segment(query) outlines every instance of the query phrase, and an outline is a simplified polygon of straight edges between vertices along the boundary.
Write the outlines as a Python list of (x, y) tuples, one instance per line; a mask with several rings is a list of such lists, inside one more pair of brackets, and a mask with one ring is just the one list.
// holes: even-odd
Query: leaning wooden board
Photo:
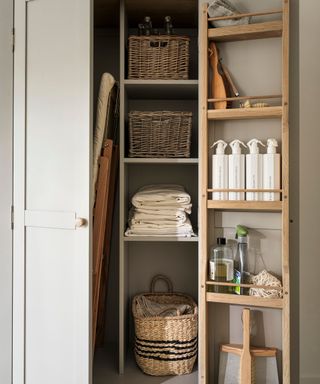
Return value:
[(103, 344), (105, 325), (105, 306), (106, 300), (108, 279), (110, 259), (111, 245), (112, 227), (112, 223), (115, 199), (115, 195), (117, 179), (117, 174), (119, 162), (119, 146), (113, 146), (111, 169), (110, 181), (108, 198), (107, 217), (106, 230), (105, 234), (104, 249), (104, 255), (102, 269), (100, 289), (98, 308), (98, 312), (96, 332), (96, 346), (99, 346)]
[(92, 327), (92, 333), (93, 345), (95, 347), (96, 331), (98, 312), (99, 298), (103, 265), (105, 236), (108, 213), (108, 203), (111, 174), (111, 169), (113, 146), (113, 140), (106, 140), (99, 163), (100, 163), (97, 185), (96, 203), (94, 209), (93, 234), (93, 294)]

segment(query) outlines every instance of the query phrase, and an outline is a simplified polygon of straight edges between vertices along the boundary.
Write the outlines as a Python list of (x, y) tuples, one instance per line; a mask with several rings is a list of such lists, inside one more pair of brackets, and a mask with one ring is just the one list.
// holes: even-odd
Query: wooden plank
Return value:
[(270, 192), (281, 193), (284, 191), (281, 189), (228, 189), (230, 188), (222, 189), (209, 189), (211, 188), (207, 189), (207, 192)]
[(263, 285), (245, 284), (239, 284), (226, 282), (208, 281), (206, 283), (207, 285), (218, 286), (224, 286), (237, 287), (252, 288), (256, 289), (273, 290), (277, 290), (282, 291), (283, 289), (283, 287), (270, 286)]
[(207, 266), (207, 220), (207, 201), (208, 175), (208, 129), (207, 110), (208, 88), (208, 39), (207, 16), (207, 10), (208, 4), (204, 3), (201, 8), (200, 15), (199, 42), (199, 216), (199, 285), (198, 289), (199, 299), (199, 333), (199, 348), (198, 352), (199, 366), (199, 384), (207, 384), (209, 381), (209, 372), (208, 353), (209, 341), (206, 294)]
[(110, 259), (111, 248), (112, 226), (115, 199), (115, 195), (117, 180), (117, 174), (119, 162), (119, 147), (114, 145), (112, 154), (111, 169), (109, 190), (107, 208), (107, 218), (105, 235), (104, 246), (104, 255), (101, 274), (100, 293), (99, 297), (98, 310), (96, 338), (96, 346), (102, 346), (104, 341), (105, 319), (105, 304), (106, 300), (108, 279)]
[(257, 12), (245, 13), (234, 14), (231, 16), (208, 17), (208, 21), (212, 21), (227, 20), (237, 19), (245, 17), (265, 16), (270, 15), (277, 14), (281, 14), (283, 13), (282, 9), (278, 10), (268, 11), (261, 12)]
[(254, 119), (277, 118), (281, 118), (283, 109), (282, 106), (278, 106), (274, 107), (250, 108), (236, 108), (221, 110), (208, 110), (208, 120), (227, 120), (240, 119), (238, 120), (245, 119)]
[(206, 296), (208, 302), (222, 303), (236, 305), (245, 305), (257, 307), (262, 307), (279, 309), (283, 309), (283, 299), (268, 299), (252, 296), (239, 295), (227, 294), (222, 294), (207, 292)]
[(92, 337), (93, 347), (95, 346), (99, 299), (100, 292), (102, 268), (103, 268), (104, 246), (105, 235), (107, 220), (108, 200), (110, 183), (111, 165), (113, 146), (112, 140), (106, 140), (102, 155), (100, 158), (100, 166), (97, 184), (98, 185), (97, 189), (96, 202), (94, 210), (93, 233), (93, 298), (92, 321)]
[(289, 270), (289, 122), (288, 118), (289, 114), (289, 0), (283, 0), (283, 22), (284, 28), (283, 32), (282, 53), (282, 92), (283, 96), (282, 103), (283, 110), (282, 123), (282, 182), (284, 202), (283, 201), (282, 224), (282, 271), (284, 291), (284, 309), (282, 319), (283, 361), (283, 383), (288, 384), (291, 382), (290, 371), (290, 296), (289, 291), (290, 287)]
[(223, 99), (208, 99), (208, 102), (223, 101), (232, 101), (249, 100), (257, 100), (262, 99), (260, 100), (267, 99), (275, 99), (282, 98), (282, 95), (264, 95), (260, 96), (242, 96), (230, 97)]
[(227, 27), (215, 28), (209, 28), (208, 33), (208, 39), (218, 42), (238, 41), (245, 40), (249, 40), (269, 38), (280, 37), (282, 36), (283, 23), (280, 19), (280, 21), (274, 21), (244, 25), (240, 25)]
[(208, 200), (207, 207), (208, 209), (231, 210), (259, 211), (282, 211), (282, 201), (240, 201), (220, 200), (222, 201), (216, 200)]
[(198, 242), (198, 237), (196, 236), (188, 237), (184, 237), (164, 236), (124, 236), (123, 240), (126, 242)]

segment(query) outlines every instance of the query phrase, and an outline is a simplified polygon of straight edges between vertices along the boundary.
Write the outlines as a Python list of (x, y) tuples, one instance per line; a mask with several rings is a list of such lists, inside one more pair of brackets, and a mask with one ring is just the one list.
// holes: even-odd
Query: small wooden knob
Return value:
[(84, 218), (76, 218), (76, 222), (75, 224), (76, 228), (82, 227), (86, 225), (87, 224), (87, 220)]

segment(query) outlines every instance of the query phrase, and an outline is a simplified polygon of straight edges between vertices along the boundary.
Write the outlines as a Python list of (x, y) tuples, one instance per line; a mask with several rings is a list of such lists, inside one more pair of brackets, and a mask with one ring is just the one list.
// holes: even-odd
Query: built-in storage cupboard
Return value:
[[(171, 378), (158, 378), (144, 375), (135, 364), (133, 354), (134, 332), (131, 304), (134, 295), (149, 291), (151, 278), (160, 272), (170, 278), (176, 291), (191, 295), (199, 305), (199, 348), (198, 363), (192, 375), (179, 379), (201, 384), (218, 382), (219, 343), (242, 343), (241, 308), (253, 302), (216, 300), (207, 293), (207, 266), (209, 249), (220, 235), (234, 241), (236, 224), (243, 224), (250, 228), (250, 258), (255, 272), (265, 268), (283, 277), (283, 244), (287, 237), (283, 230), (287, 216), (279, 209), (252, 209), (215, 206), (207, 190), (211, 188), (211, 144), (218, 139), (229, 141), (236, 138), (247, 141), (254, 136), (264, 141), (270, 136), (279, 139), (282, 157), (285, 150), (280, 115), (263, 120), (229, 120), (228, 114), (213, 117), (209, 124), (203, 114), (207, 109), (207, 47), (204, 41), (208, 27), (202, 1), (86, 0), (39, 0), (31, 1), (17, 0), (15, 10), (16, 35), (15, 58), (15, 189), (14, 204), (15, 208), (13, 334), (13, 384), (163, 383)], [(117, 135), (120, 152), (117, 193), (113, 227), (106, 307), (104, 345), (92, 350), (91, 336), (92, 274), (92, 184), (91, 179), (93, 134), (100, 77), (105, 72), (111, 72), (119, 85), (119, 127)], [(137, 26), (145, 16), (150, 16), (154, 27), (163, 28), (163, 18), (168, 15), (172, 17), (175, 33), (190, 37), (189, 77), (183, 80), (154, 80), (130, 79), (128, 75), (128, 36), (137, 33)], [(183, 185), (192, 198), (191, 221), (195, 235), (191, 237), (125, 236), (132, 195), (142, 186), (159, 183)], [(218, 48), (242, 95), (282, 95), (282, 39), (278, 38), (221, 43)], [(129, 156), (129, 111), (162, 111), (192, 111), (191, 150), (190, 158), (146, 158)], [(282, 324), (288, 312), (263, 306), (253, 307), (255, 323), (252, 344), (276, 347), (282, 352), (284, 343)], [(234, 4), (245, 12), (258, 12), (282, 7), (282, 0), (235, 0)], [(278, 363), (280, 375), (283, 370), (280, 357)], [(270, 20), (281, 20), (276, 13)]]

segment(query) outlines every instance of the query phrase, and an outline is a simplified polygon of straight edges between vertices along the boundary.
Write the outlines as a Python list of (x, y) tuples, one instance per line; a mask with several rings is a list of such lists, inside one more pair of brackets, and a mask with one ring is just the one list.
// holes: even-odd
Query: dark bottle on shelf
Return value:
[(144, 31), (146, 36), (150, 36), (152, 33), (152, 22), (150, 17), (148, 16), (147, 15), (144, 19)]
[(144, 24), (140, 23), (138, 25), (138, 36), (142, 36), (145, 35), (145, 28)]
[(170, 35), (174, 34), (173, 33), (173, 26), (171, 16), (166, 16), (164, 20), (164, 28), (165, 34)]

